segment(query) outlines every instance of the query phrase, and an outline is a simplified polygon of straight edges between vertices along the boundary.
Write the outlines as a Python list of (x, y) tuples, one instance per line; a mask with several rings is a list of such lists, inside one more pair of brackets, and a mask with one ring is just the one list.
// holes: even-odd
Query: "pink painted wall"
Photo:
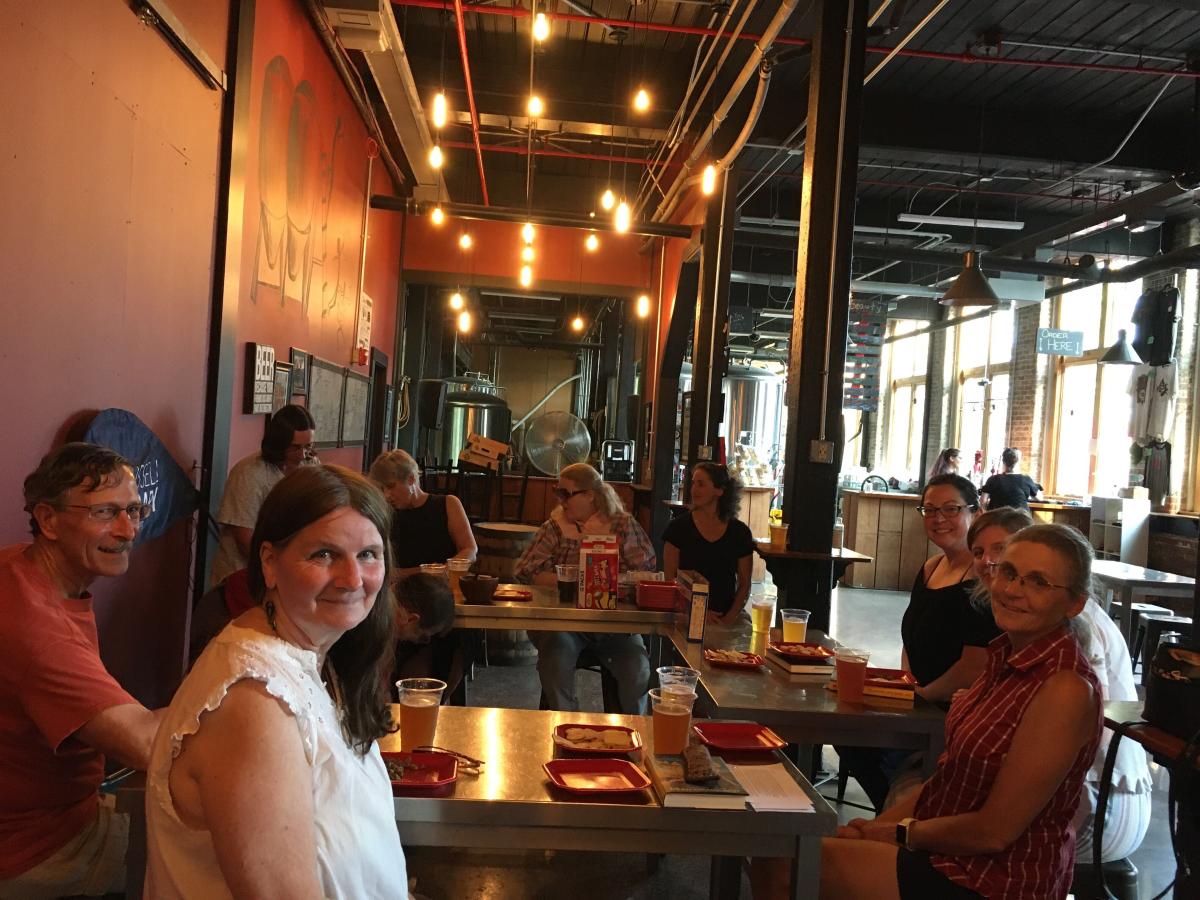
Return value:
[[(259, 448), (265, 416), (241, 414), (245, 342), (272, 345), (279, 360), (287, 361), (293, 345), (343, 367), (349, 365), (356, 332), (364, 211), (367, 207), (368, 133), (300, 4), (294, 0), (257, 0), (250, 90), (242, 264), (238, 303), (235, 413), (230, 427), (230, 464)], [(371, 343), (391, 357), (397, 304), (401, 222), (392, 214), (370, 212), (364, 288), (375, 304)], [(321, 451), (321, 460), (362, 468), (362, 448)], [(373, 191), (387, 193), (394, 191), (379, 160), (373, 165)], [(365, 366), (353, 369), (366, 375)]]
[[(6, 211), (0, 217), (0, 247), (6, 261), (0, 375), (6, 393), (5, 476), (0, 482), (0, 545), (29, 539), (21, 492), (22, 480), (74, 422), (103, 407), (122, 407), (135, 413), (156, 432), (185, 471), (201, 458), (221, 95), (205, 87), (153, 30), (143, 26), (125, 3), (23, 2), (0, 0), (0, 100), (0, 175)], [(189, 525), (184, 522), (167, 535), (136, 550), (127, 575), (95, 586), (103, 655), (113, 673), (145, 703), (164, 703), (178, 682), (191, 560)], [(174, 0), (171, 5), (214, 60), (224, 63), (228, 3)]]

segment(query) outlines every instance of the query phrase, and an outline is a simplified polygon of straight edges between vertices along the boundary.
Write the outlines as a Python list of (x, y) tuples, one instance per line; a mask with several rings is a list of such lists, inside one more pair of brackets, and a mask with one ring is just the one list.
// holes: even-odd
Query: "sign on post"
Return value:
[(1036, 339), (1036, 347), (1037, 353), (1073, 357), (1079, 357), (1083, 355), (1083, 343), (1084, 333), (1080, 331), (1069, 331), (1046, 328), (1038, 328)]

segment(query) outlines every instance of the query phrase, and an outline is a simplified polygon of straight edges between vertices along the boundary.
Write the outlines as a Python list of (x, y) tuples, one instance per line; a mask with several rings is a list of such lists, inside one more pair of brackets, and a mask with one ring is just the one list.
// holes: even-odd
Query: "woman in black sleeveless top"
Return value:
[(477, 546), (463, 506), (456, 496), (427, 494), (420, 486), (418, 465), (406, 451), (396, 450), (382, 454), (371, 466), (370, 477), (379, 484), (385, 496), (393, 507), (391, 542), (394, 558), (394, 570), (398, 577), (418, 572), (422, 563), (445, 563), (448, 558), (456, 557), (474, 560), (477, 554)]

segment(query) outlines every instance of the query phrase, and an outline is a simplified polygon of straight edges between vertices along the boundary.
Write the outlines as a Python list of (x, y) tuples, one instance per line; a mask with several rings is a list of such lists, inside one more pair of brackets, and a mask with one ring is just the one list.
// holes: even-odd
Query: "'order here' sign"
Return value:
[(1080, 331), (1069, 331), (1045, 328), (1038, 328), (1037, 333), (1037, 353), (1076, 357), (1083, 356), (1083, 343), (1084, 333)]

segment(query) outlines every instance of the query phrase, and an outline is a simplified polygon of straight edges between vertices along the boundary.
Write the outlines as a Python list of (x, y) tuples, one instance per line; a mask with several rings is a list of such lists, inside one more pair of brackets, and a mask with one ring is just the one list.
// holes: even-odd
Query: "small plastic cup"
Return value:
[(870, 654), (867, 650), (848, 648), (839, 648), (835, 653), (835, 660), (837, 683), (839, 700), (844, 702), (859, 703), (863, 702), (863, 692), (867, 666)]
[(442, 563), (431, 563), (427, 564), (421, 564), (419, 568), (422, 574), (430, 575), (442, 578), (448, 578), (448, 568), (446, 564)]
[(804, 643), (806, 639), (808, 622), (811, 614), (809, 610), (795, 609), (782, 609), (780, 613), (782, 624), (782, 638), (784, 643)]
[(788, 524), (775, 524), (773, 523), (769, 525), (770, 542), (772, 549), (785, 550), (787, 546)]
[(446, 560), (446, 566), (451, 589), (456, 602), (462, 602), (463, 597), (459, 580), (465, 575), (469, 574), (472, 563), (469, 559), (456, 557)]
[(752, 631), (766, 633), (770, 631), (774, 621), (776, 598), (768, 596), (754, 597), (750, 602), (750, 611)]
[(558, 598), (560, 603), (576, 604), (578, 593), (578, 565), (555, 565), (558, 593)]
[(660, 688), (664, 690), (679, 688), (683, 688), (690, 693), (696, 693), (699, 672), (692, 668), (681, 666), (663, 666), (656, 669), (658, 677)]
[(649, 691), (652, 711), (653, 745), (654, 753), (658, 755), (680, 755), (686, 747), (691, 724), (692, 708), (696, 697), (696, 693), (686, 693), (678, 689), (680, 685), (675, 685), (676, 690), (654, 689)]
[(434, 742), (441, 699), (447, 685), (441, 680), (429, 678), (408, 678), (396, 682), (399, 698), (401, 751), (410, 751), (422, 746), (432, 746)]

